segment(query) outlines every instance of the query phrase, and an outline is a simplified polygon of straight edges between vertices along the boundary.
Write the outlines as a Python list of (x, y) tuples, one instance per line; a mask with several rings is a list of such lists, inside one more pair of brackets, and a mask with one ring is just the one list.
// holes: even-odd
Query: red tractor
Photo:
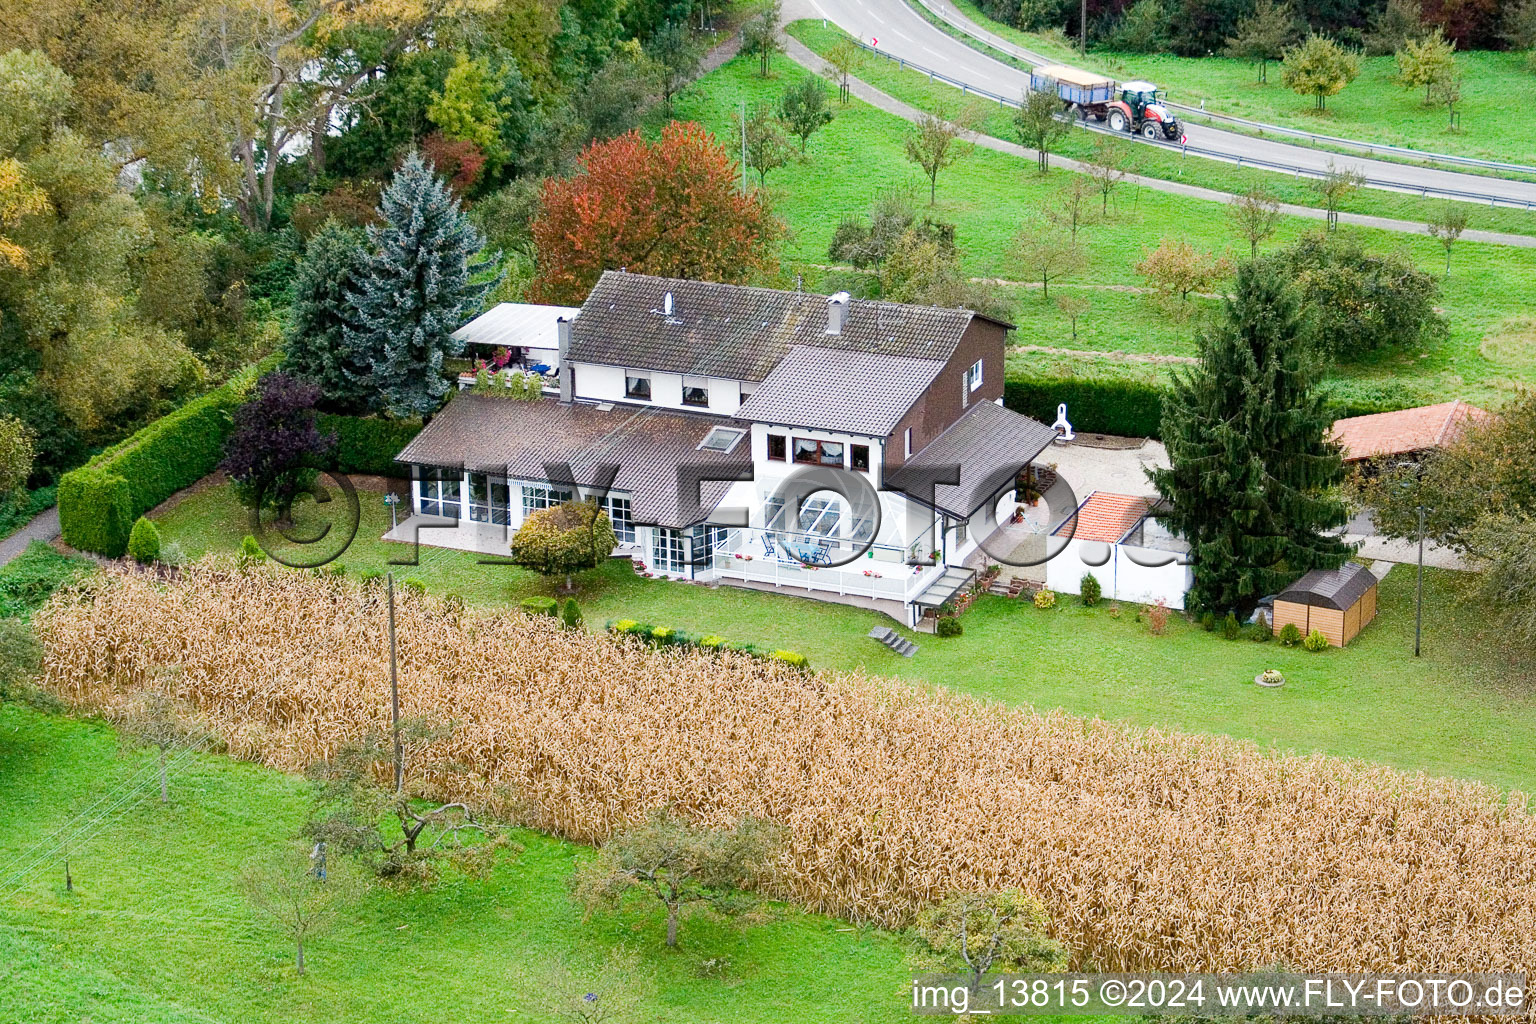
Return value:
[(1038, 91), (1056, 92), (1072, 118), (1086, 120), (1091, 117), (1117, 131), (1136, 132), (1148, 139), (1180, 140), (1182, 128), (1170, 110), (1159, 101), (1156, 85), (1143, 81), (1133, 81), (1118, 85), (1111, 78), (1065, 65), (1048, 65), (1035, 68), (1031, 75), (1031, 87)]

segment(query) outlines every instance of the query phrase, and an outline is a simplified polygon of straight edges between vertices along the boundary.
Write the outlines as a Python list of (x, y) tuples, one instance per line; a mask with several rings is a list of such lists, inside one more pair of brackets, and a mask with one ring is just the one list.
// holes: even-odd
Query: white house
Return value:
[(1046, 586), (1059, 593), (1079, 594), (1083, 575), (1091, 573), (1099, 582), (1104, 599), (1150, 604), (1162, 599), (1172, 609), (1183, 609), (1185, 596), (1193, 581), (1188, 544), (1160, 525), (1153, 498), (1094, 491), (1052, 532), (1051, 557), (1046, 563)]
[(1002, 407), (1005, 323), (968, 311), (606, 272), (576, 315), (557, 319), (557, 395), (525, 400), (460, 391), (397, 458), (414, 472), (412, 516), (389, 537), (505, 555), (510, 535), (533, 510), (580, 497), (595, 497), (607, 507), (621, 543), (615, 554), (633, 558), (657, 575), (761, 588), (787, 588), (816, 597), (868, 604), (910, 625), (969, 585), (980, 557), (973, 528), (990, 533), (996, 499), (1055, 437), (1051, 428)]

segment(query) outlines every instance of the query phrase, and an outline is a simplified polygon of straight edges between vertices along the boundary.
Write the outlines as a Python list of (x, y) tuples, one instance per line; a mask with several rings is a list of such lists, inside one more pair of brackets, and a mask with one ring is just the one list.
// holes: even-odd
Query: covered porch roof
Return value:
[(974, 404), (963, 416), (886, 478), (886, 487), (957, 518), (968, 518), (993, 498), (1005, 482), (1031, 463), (1058, 436), (1051, 427), (990, 402)]

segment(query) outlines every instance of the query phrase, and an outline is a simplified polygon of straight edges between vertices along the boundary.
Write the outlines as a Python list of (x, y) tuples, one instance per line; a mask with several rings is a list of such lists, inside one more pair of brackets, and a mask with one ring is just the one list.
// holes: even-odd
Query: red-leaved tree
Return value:
[(767, 261), (772, 243), (783, 230), (760, 194), (738, 191), (739, 168), (710, 133), (697, 123), (668, 123), (656, 144), (648, 143), (636, 132), (593, 144), (582, 154), (577, 175), (547, 182), (532, 230), (539, 272), (527, 291), (530, 301), (579, 305), (605, 269), (626, 268), (633, 272), (724, 282), (739, 282)]

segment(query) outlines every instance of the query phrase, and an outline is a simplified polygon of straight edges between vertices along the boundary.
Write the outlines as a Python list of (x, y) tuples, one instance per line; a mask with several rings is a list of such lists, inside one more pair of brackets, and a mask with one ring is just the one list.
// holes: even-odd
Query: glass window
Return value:
[(423, 468), (418, 483), (419, 507), (421, 514), (459, 519), (461, 515), (461, 477), (455, 471)]
[(785, 435), (767, 434), (767, 459), (775, 461), (786, 461), (786, 440)]
[(870, 465), (869, 460), (869, 446), (858, 444), (850, 445), (851, 469), (858, 471), (867, 471)]
[(907, 427), (904, 433), (904, 446), (905, 458), (911, 458), (913, 451), (913, 436), (912, 427)]
[(739, 440), (745, 435), (746, 431), (740, 428), (717, 427), (711, 429), (699, 446), (700, 450), (705, 450), (722, 453), (727, 453), (731, 451)]
[(491, 477), (486, 474), (470, 473), (469, 478), (469, 519), (474, 522), (508, 525), (510, 520), (510, 487), (504, 479)]
[(543, 485), (525, 484), (521, 488), (521, 501), (524, 518), (533, 512), (572, 501), (572, 493), (568, 490)]
[(699, 566), (708, 566), (713, 564), (714, 554), (717, 549), (724, 550), (729, 546), (730, 532), (727, 528), (707, 525), (698, 525), (690, 530), (693, 549), (693, 562)]
[(641, 375), (627, 374), (625, 380), (625, 390), (626, 398), (633, 400), (646, 401), (651, 401), (651, 381), (649, 376)]
[(982, 386), (983, 380), (983, 360), (978, 360), (968, 369), (965, 376), (966, 384), (966, 394), (973, 392)]
[(621, 544), (634, 544), (636, 540), (636, 532), (633, 521), (629, 497), (610, 496), (603, 498), (603, 506), (609, 517), (616, 535)]
[(659, 571), (680, 573), (687, 571), (686, 547), (682, 531), (657, 527), (652, 532), (651, 559), (652, 568)]
[(844, 445), (840, 443), (800, 438), (794, 438), (794, 459), (795, 463), (814, 464), (840, 467), (844, 465)]
[(685, 382), (682, 394), (683, 404), (687, 406), (708, 407), (709, 403), (708, 391), (707, 387), (696, 384), (689, 384)]

